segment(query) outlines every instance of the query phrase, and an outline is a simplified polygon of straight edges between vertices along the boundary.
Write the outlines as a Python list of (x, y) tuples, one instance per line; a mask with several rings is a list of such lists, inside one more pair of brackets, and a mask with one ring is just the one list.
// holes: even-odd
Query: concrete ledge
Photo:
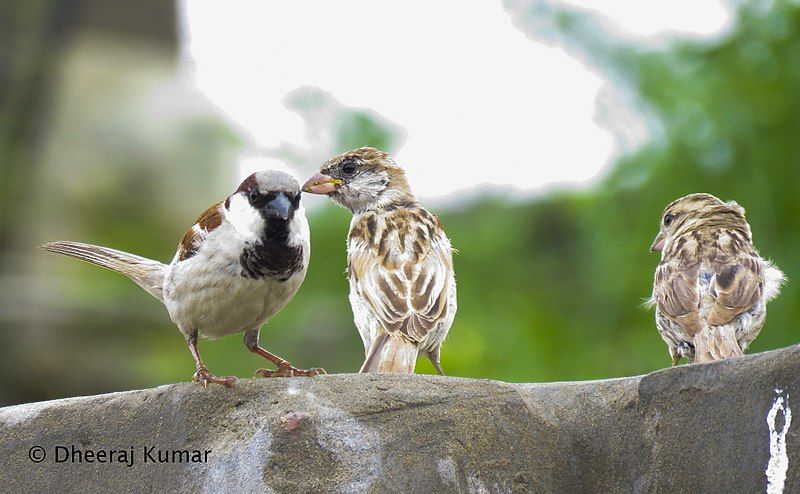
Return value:
[(800, 492), (797, 463), (800, 444), (789, 411), (800, 388), (800, 345), (714, 364), (684, 366), (637, 377), (593, 382), (522, 384), (432, 376), (333, 375), (324, 377), (243, 381), (235, 390), (182, 383), (151, 389), (0, 408), (0, 484), (3, 492), (135, 492), (139, 491), (284, 493), (303, 492), (510, 492), (669, 492), (766, 492)]

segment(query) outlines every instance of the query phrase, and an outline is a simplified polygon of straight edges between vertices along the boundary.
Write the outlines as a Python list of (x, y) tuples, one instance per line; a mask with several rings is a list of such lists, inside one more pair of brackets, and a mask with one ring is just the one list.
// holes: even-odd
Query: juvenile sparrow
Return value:
[(782, 272), (770, 262), (760, 257), (753, 245), (750, 227), (745, 218), (745, 210), (735, 202), (725, 202), (709, 194), (696, 193), (675, 200), (666, 207), (662, 215), (660, 230), (651, 247), (651, 251), (661, 252), (661, 261), (656, 269), (653, 292), (650, 303), (656, 306), (656, 323), (661, 336), (668, 345), (673, 367), (684, 356), (696, 363), (718, 360), (741, 355), (760, 332), (765, 320), (767, 302), (776, 297), (785, 278)]
[(327, 195), (335, 202), (353, 212), (347, 243), (348, 275), (350, 286), (350, 300), (355, 322), (365, 347), (366, 359), (359, 372), (389, 372), (413, 374), (418, 352), (423, 351), (431, 361), (439, 374), (443, 375), (440, 363), (440, 350), (457, 310), (456, 292), (451, 245), (437, 217), (422, 207), (411, 192), (403, 170), (386, 153), (373, 148), (365, 147), (336, 156), (322, 165), (320, 172), (311, 177), (302, 188), (307, 192)]
[(265, 377), (281, 376), (310, 376), (325, 372), (321, 369), (301, 370), (259, 346), (259, 332), (262, 325), (285, 306), (293, 297), (304, 280), (310, 255), (310, 234), (304, 210), (300, 203), (301, 194), (297, 181), (287, 174), (276, 171), (262, 171), (250, 175), (230, 197), (206, 210), (185, 234), (171, 263), (167, 264), (109, 248), (73, 242), (56, 242), (43, 245), (42, 249), (74, 257), (125, 275), (165, 305), (172, 320), (185, 337), (195, 362), (196, 370), (193, 380), (205, 386), (210, 382), (232, 387), (238, 382), (234, 376), (218, 377), (209, 372), (198, 353), (197, 344), (198, 335), (213, 339), (244, 331), (244, 342), (249, 350), (273, 362), (278, 367), (275, 371), (260, 369), (255, 373)]

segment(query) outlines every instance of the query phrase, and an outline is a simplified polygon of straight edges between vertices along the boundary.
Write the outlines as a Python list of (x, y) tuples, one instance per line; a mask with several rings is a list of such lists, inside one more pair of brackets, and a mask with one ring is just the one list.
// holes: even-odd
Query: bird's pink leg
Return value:
[(244, 336), (245, 344), (250, 351), (261, 356), (275, 364), (277, 368), (276, 370), (262, 369), (258, 369), (254, 374), (264, 377), (309, 377), (327, 373), (321, 368), (314, 368), (306, 370), (293, 367), (288, 361), (266, 350), (259, 345), (259, 329), (245, 332)]
[(197, 347), (197, 331), (187, 338), (187, 342), (195, 362), (196, 368), (196, 372), (193, 377), (193, 381), (200, 383), (204, 388), (210, 383), (220, 384), (231, 389), (238, 383), (238, 379), (234, 376), (218, 377), (210, 373), (203, 362), (199, 354)]

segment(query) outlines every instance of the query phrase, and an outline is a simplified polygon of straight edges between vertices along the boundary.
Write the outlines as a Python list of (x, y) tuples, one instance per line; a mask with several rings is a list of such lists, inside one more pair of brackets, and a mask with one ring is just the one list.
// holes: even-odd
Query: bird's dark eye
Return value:
[(296, 208), (299, 206), (301, 198), (301, 193), (298, 193), (292, 200), (292, 202), (295, 208)]
[(670, 214), (666, 214), (668, 215), (665, 215), (663, 220), (664, 226), (668, 227), (670, 226), (674, 219), (674, 215)]
[(357, 167), (355, 163), (351, 161), (345, 161), (341, 166), (341, 168), (342, 172), (346, 175), (353, 175), (355, 172)]
[(258, 189), (259, 188), (253, 188), (248, 192), (247, 196), (249, 201), (251, 205), (258, 207), (263, 200), (263, 198)]

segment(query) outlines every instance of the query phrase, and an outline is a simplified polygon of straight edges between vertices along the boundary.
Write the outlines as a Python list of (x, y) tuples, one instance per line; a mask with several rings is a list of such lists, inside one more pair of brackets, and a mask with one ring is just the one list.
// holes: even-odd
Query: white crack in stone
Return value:
[[(791, 424), (791, 410), (788, 404), (788, 393), (784, 393), (782, 389), (775, 389), (777, 396), (768, 412), (766, 420), (769, 428), (770, 442), (770, 456), (766, 471), (767, 483), (766, 494), (783, 494), (788, 468), (788, 456), (786, 446), (786, 436)], [(776, 420), (779, 413), (783, 413), (783, 425), (780, 430), (776, 430)]]

